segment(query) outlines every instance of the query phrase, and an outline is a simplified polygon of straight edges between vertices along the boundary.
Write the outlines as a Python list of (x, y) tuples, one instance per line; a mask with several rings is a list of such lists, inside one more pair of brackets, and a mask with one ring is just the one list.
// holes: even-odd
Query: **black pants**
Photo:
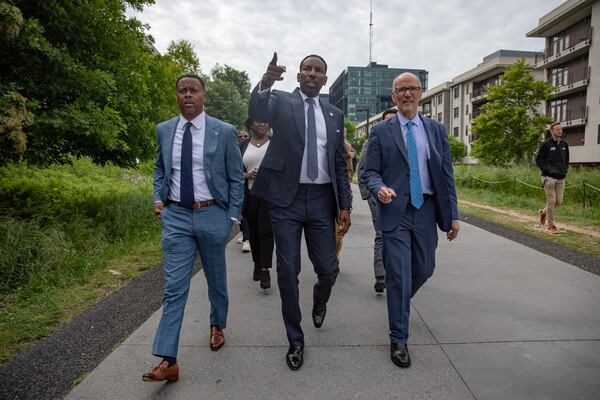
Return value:
[(274, 244), (273, 235), (269, 213), (269, 203), (259, 197), (248, 194), (246, 201), (246, 206), (244, 216), (247, 223), (252, 256), (255, 268), (271, 268), (273, 255)]
[(281, 207), (271, 206), (270, 212), (276, 244), (278, 281), (278, 285), (282, 303), (282, 313), (289, 343), (293, 345), (304, 346), (304, 336), (301, 327), (301, 312), (299, 304), (298, 276), (300, 272), (301, 264), (300, 254), (301, 250), (301, 235), (304, 230), (308, 254), (318, 279), (313, 288), (313, 303), (321, 305), (328, 302), (339, 271), (339, 266), (336, 254), (336, 239), (335, 228), (336, 204), (332, 184), (300, 184), (295, 199), (288, 207)]

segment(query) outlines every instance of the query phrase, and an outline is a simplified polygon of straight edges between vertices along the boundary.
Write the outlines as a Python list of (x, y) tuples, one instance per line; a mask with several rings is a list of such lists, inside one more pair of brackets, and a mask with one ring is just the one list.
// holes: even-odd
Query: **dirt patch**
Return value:
[[(535, 216), (526, 215), (512, 210), (507, 210), (466, 200), (458, 199), (459, 204), (464, 204), (473, 207), (484, 209), (509, 216), (520, 221), (528, 223), (533, 228), (540, 231), (547, 232), (546, 228), (539, 225), (537, 215)], [(600, 232), (594, 229), (581, 227), (562, 223), (560, 223), (558, 228), (564, 231), (570, 231), (598, 238), (600, 238)]]

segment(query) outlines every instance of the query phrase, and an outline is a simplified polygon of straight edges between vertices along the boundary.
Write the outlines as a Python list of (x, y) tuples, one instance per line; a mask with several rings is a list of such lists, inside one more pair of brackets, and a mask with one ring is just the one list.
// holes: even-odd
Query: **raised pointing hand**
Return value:
[(277, 54), (278, 53), (274, 52), (272, 60), (269, 62), (266, 73), (264, 74), (262, 79), (261, 84), (262, 89), (266, 89), (271, 87), (275, 81), (279, 81), (283, 80), (282, 74), (286, 71), (286, 67), (282, 65), (277, 65)]

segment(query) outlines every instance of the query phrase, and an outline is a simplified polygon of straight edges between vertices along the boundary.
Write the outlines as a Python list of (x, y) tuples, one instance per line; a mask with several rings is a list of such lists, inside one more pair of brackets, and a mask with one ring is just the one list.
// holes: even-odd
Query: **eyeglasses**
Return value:
[(409, 86), (407, 87), (398, 87), (393, 89), (394, 92), (398, 94), (403, 94), (407, 92), (405, 91), (409, 91), (411, 94), (415, 94), (418, 93), (421, 89), (421, 87), (417, 86)]

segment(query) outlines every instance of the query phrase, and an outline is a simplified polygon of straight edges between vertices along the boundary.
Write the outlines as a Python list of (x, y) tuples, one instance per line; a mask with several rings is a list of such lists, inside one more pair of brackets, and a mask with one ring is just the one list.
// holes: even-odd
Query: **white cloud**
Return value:
[[(141, 13), (129, 13), (149, 25), (159, 51), (164, 52), (171, 41), (185, 38), (193, 43), (204, 73), (208, 73), (215, 63), (230, 65), (235, 68), (247, 71), (254, 85), (260, 79), (274, 51), (278, 51), (279, 63), (287, 67), (284, 81), (277, 83), (278, 88), (288, 90), (295, 88), (299, 61), (307, 54), (315, 53), (324, 57), (328, 63), (329, 84), (348, 66), (366, 66), (369, 58), (369, 0), (332, 0), (325, 2), (305, 2), (297, 0), (233, 1), (207, 0), (201, 2), (190, 0), (157, 0), (155, 5), (148, 7)], [(563, 2), (563, 0), (461, 0), (428, 0), (416, 1), (373, 0), (374, 43), (373, 60), (394, 67), (418, 68), (429, 70), (429, 88), (448, 80), (480, 64), (483, 57), (500, 49), (525, 50), (540, 50), (545, 46), (542, 39), (526, 38), (525, 34), (537, 26), (539, 18)]]

